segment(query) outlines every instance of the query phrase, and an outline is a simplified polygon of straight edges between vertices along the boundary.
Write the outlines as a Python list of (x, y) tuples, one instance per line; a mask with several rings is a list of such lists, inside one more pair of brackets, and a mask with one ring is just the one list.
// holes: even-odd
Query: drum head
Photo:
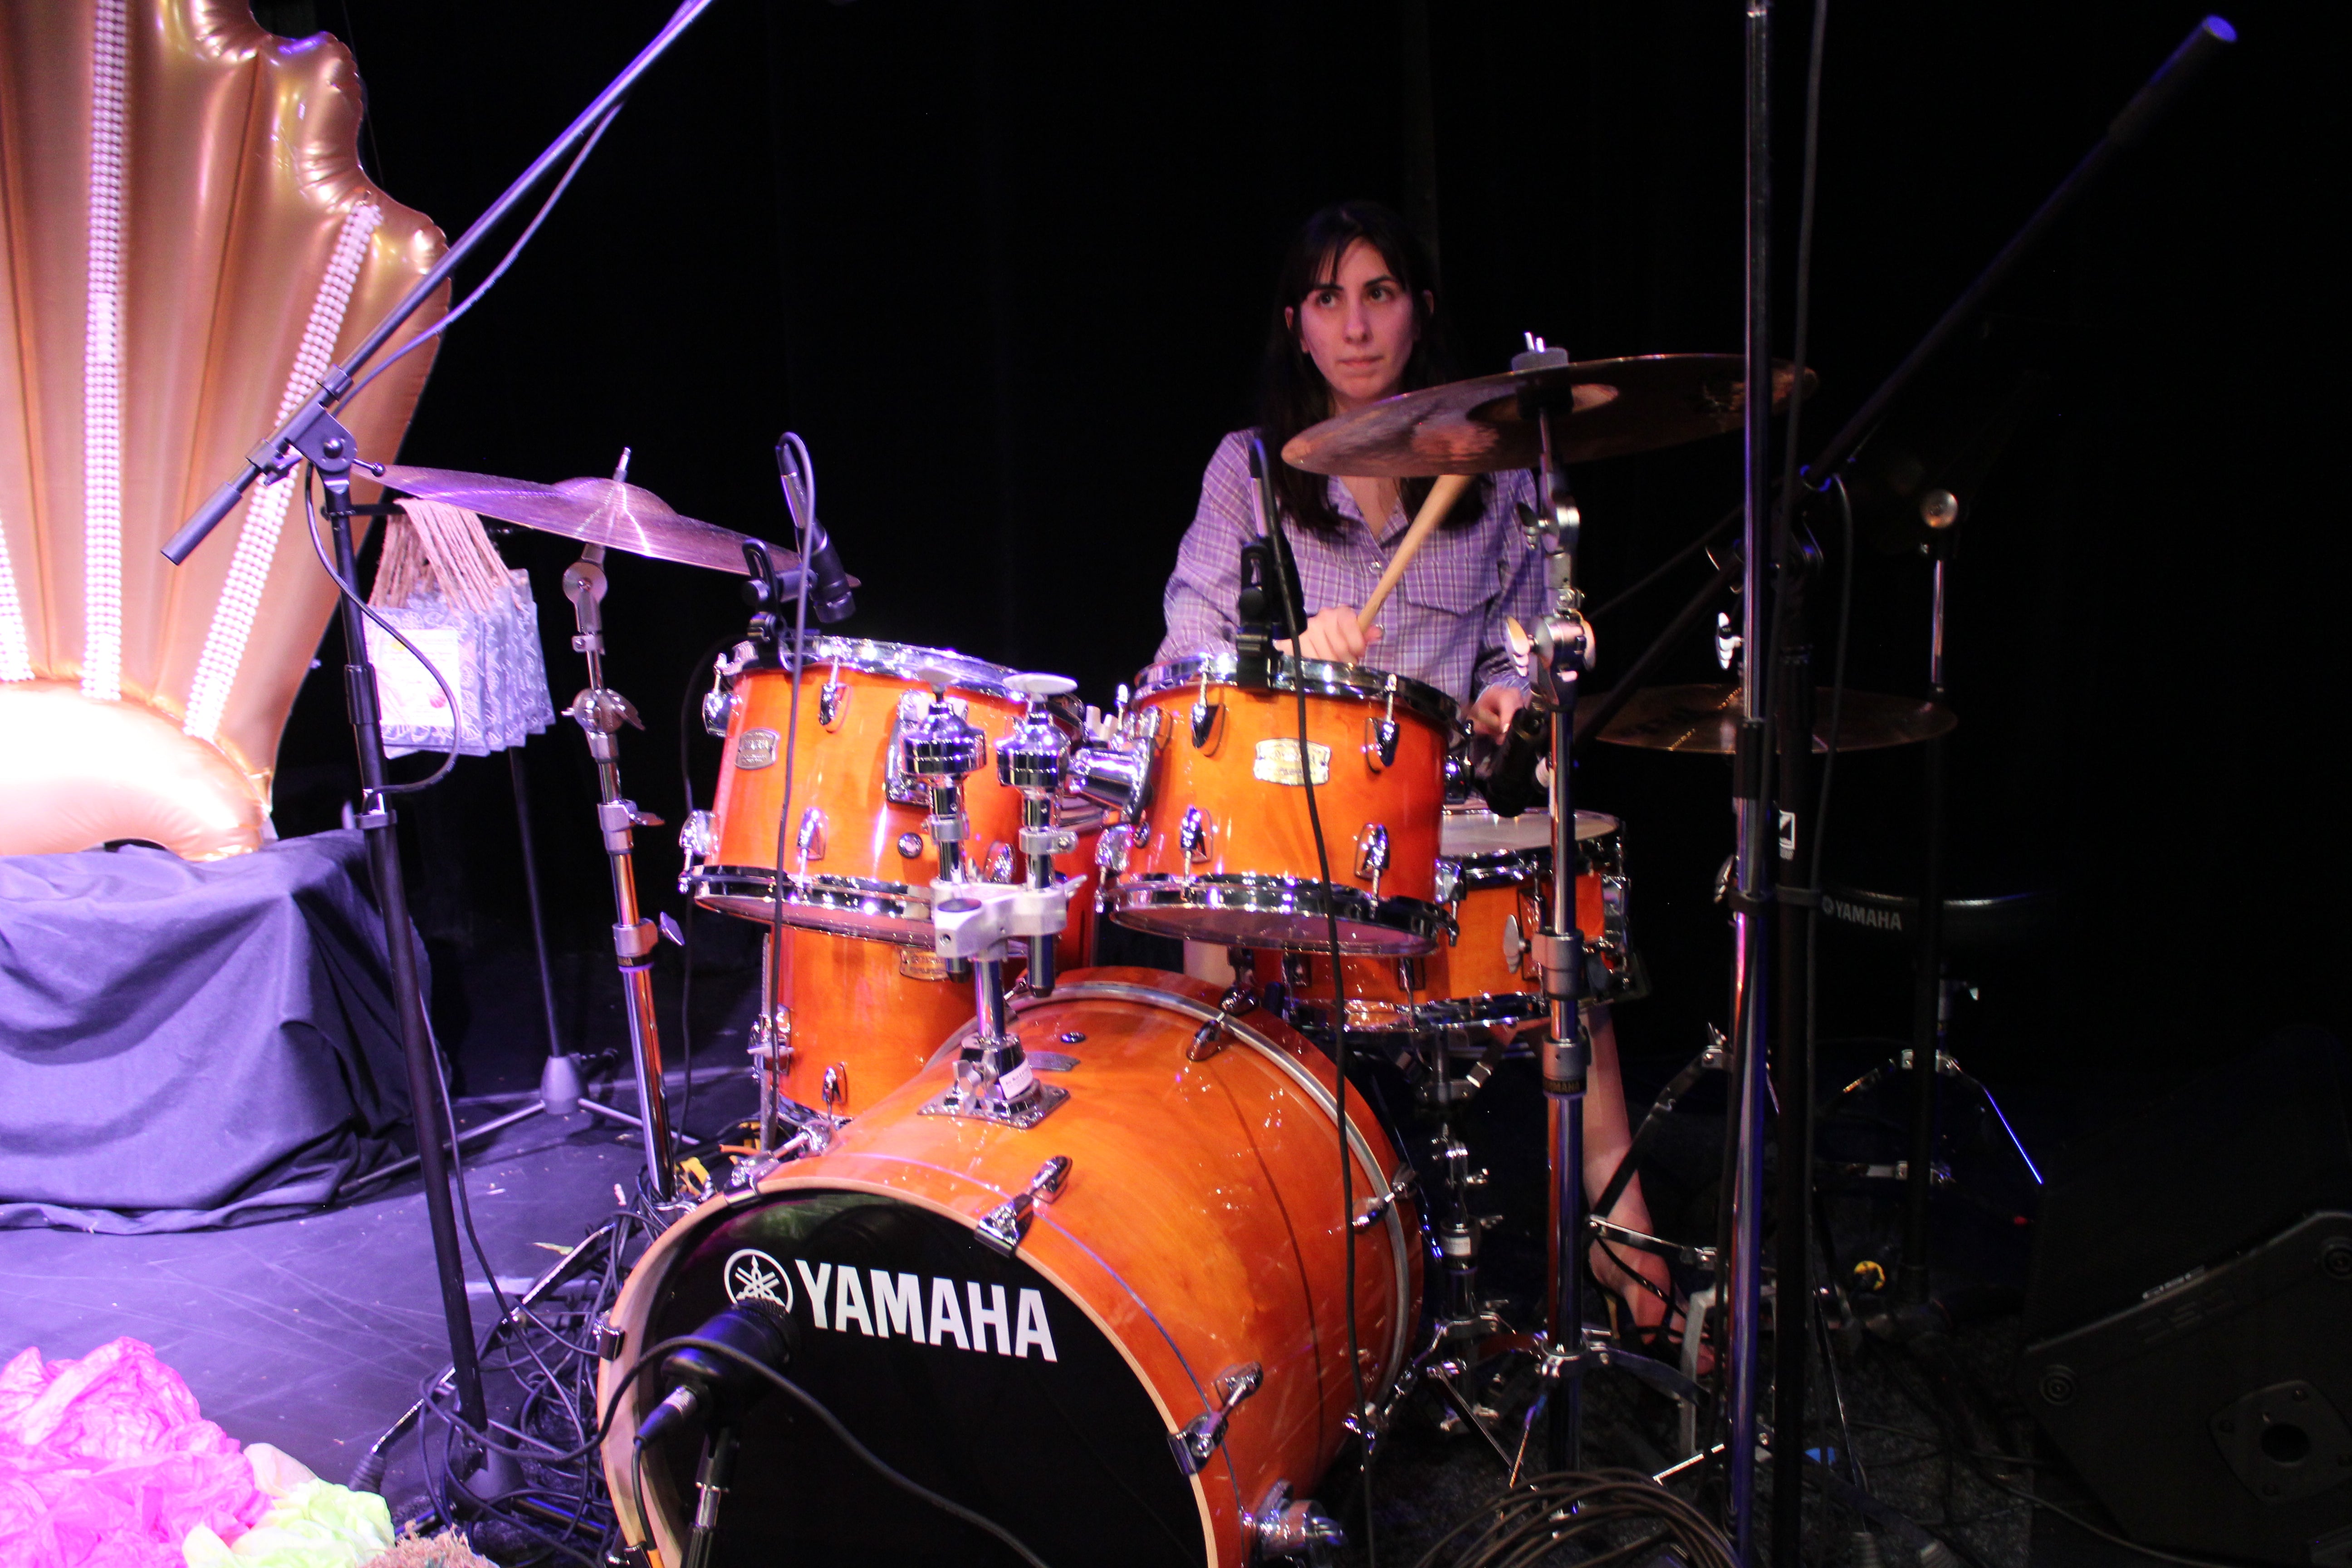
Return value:
[[(793, 1189), (727, 1215), (677, 1261), (647, 1322), (646, 1343), (689, 1333), (733, 1302), (757, 1299), (791, 1320), (797, 1343), (784, 1374), (829, 1409), (871, 1450), (902, 1474), (999, 1523), (1050, 1563), (1116, 1561), (1157, 1568), (1205, 1563), (1205, 1537), (1194, 1486), (1174, 1464), (1163, 1416), (1116, 1344), (1043, 1273), (982, 1247), (966, 1226), (904, 1200), (864, 1192)], [(803, 1406), (772, 1387), (740, 1419), (733, 1479), (720, 1514), (714, 1565), (755, 1568), (787, 1563), (887, 1563), (913, 1568), (993, 1568), (1020, 1561), (992, 1538), (886, 1482)], [(677, 1517), (690, 1512), (698, 1442), (682, 1434), (646, 1453), (643, 1476), (648, 1501)], [(649, 1408), (634, 1390), (625, 1411)]]
[[(1511, 818), (1502, 817), (1481, 806), (1448, 806), (1441, 830), (1441, 854), (1449, 858), (1468, 858), (1549, 847), (1551, 839), (1551, 819), (1548, 811), (1531, 810)], [(1599, 811), (1577, 810), (1577, 839), (1581, 842), (1616, 832), (1620, 819)]]
[[(922, 686), (937, 676), (946, 676), (949, 689), (1015, 700), (1021, 700), (1007, 683), (1015, 670), (949, 649), (873, 640), (812, 636), (803, 663), (803, 670), (849, 668)], [(779, 644), (777, 658), (789, 662), (789, 647)]]

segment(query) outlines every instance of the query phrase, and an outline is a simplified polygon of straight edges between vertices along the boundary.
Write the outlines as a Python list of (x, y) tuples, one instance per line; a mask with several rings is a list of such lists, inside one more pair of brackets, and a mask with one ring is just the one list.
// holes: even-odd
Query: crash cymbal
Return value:
[[(1522, 419), (1517, 399), (1521, 389), (1573, 389), (1573, 409), (1560, 428), (1561, 459), (1570, 464), (1664, 447), (1734, 429), (1743, 419), (1742, 355), (1673, 354), (1589, 362), (1532, 371), (1504, 373), (1402, 394), (1309, 427), (1285, 445), (1283, 461), (1310, 472), (1389, 478), (1479, 473), (1536, 467), (1540, 439), (1534, 423)], [(1774, 406), (1784, 405), (1794, 373), (1788, 362), (1774, 362)]]
[[(382, 480), (386, 487), (420, 499), (440, 501), (521, 526), (638, 555), (746, 575), (742, 546), (750, 536), (681, 515), (653, 492), (623, 481), (598, 478), (572, 479), (551, 485), (473, 473), (394, 465), (385, 468)], [(779, 573), (798, 567), (797, 553), (782, 546), (769, 545), (769, 554)]]
[[(1740, 721), (1740, 689), (1735, 685), (1708, 683), (1645, 689), (1635, 694), (1601, 732), (1600, 739), (1615, 744), (1680, 752), (1730, 754)], [(1904, 745), (1948, 732), (1958, 722), (1950, 710), (1921, 700), (1848, 689), (1843, 695), (1839, 715), (1838, 751), (1852, 752)], [(1830, 750), (1822, 727), (1828, 723), (1831, 690), (1822, 687), (1816, 690), (1816, 753)]]

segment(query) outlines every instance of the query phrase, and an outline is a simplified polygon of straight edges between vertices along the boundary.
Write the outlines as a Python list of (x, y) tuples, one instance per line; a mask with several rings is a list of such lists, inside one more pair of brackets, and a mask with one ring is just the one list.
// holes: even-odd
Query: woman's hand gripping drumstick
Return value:
[(1379, 628), (1370, 623), (1424, 542), (1470, 483), (1472, 476), (1439, 475), (1382, 574), (1360, 609), (1339, 606), (1317, 612), (1304, 629), (1299, 642), (1306, 657), (1345, 663), (1360, 663), (1366, 649), (1381, 636)]

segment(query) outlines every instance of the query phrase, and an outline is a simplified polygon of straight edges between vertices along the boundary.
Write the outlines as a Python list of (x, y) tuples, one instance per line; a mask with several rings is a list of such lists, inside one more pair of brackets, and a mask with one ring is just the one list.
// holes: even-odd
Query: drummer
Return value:
[[(1258, 427), (1273, 466), (1274, 500), (1297, 562), (1299, 590), (1308, 615), (1298, 642), (1305, 657), (1395, 671), (1449, 693), (1469, 713), (1476, 733), (1498, 739), (1528, 698), (1504, 640), (1507, 617), (1531, 625), (1549, 609), (1540, 563), (1517, 527), (1516, 507), (1536, 502), (1535, 485), (1524, 470), (1482, 476), (1469, 486), (1408, 567), (1372, 626), (1360, 625), (1354, 607), (1370, 596), (1433, 481), (1316, 476), (1279, 461), (1284, 444), (1309, 426), (1378, 400), (1453, 379), (1427, 251), (1398, 215), (1378, 203), (1351, 200), (1317, 211), (1298, 231), (1281, 267), (1261, 372)], [(1241, 547), (1255, 535), (1245, 429), (1225, 435), (1207, 466), (1198, 509), (1163, 595), (1166, 633), (1156, 658), (1165, 662), (1230, 646), (1236, 629)], [(1631, 1142), (1612, 1028), (1605, 1007), (1588, 1008), (1593, 1048), (1585, 1102), (1585, 1178), (1588, 1194), (1602, 1189)], [(1673, 1314), (1671, 1277), (1662, 1258), (1626, 1248), (1600, 1248), (1592, 1256), (1595, 1278), (1630, 1305), (1636, 1332), (1653, 1333)], [(1223, 949), (1187, 942), (1186, 971), (1228, 983), (1233, 975)], [(1636, 1176), (1610, 1216), (1639, 1231), (1654, 1233)]]
[[(1513, 669), (1503, 630), (1507, 616), (1530, 625), (1548, 608), (1541, 565), (1520, 534), (1515, 507), (1535, 502), (1534, 488), (1524, 471), (1481, 477), (1469, 486), (1405, 571), (1373, 626), (1360, 625), (1353, 606), (1369, 597), (1432, 484), (1428, 479), (1325, 478), (1279, 462), (1282, 446), (1309, 426), (1374, 401), (1452, 379), (1430, 264), (1419, 241), (1393, 211), (1372, 202), (1347, 202), (1318, 211), (1302, 226), (1283, 264), (1261, 372), (1258, 430), (1275, 464), (1272, 487), (1290, 540), (1307, 618), (1300, 640), (1306, 657), (1395, 671), (1445, 691), (1470, 714), (1478, 733), (1498, 738), (1526, 698), (1526, 683)], [(1232, 641), (1235, 627), (1241, 547), (1255, 534), (1244, 429), (1223, 438), (1205, 471), (1200, 504), (1162, 598), (1167, 631), (1157, 658), (1167, 661)]]

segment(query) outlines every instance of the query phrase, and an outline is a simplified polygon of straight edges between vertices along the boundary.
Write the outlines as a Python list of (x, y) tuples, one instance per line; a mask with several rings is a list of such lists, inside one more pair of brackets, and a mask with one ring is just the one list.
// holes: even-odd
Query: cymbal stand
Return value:
[[(1554, 608), (1533, 631), (1527, 664), (1532, 696), (1552, 710), (1549, 805), (1552, 816), (1551, 898), (1549, 917), (1534, 942), (1550, 1015), (1538, 1047), (1548, 1127), (1550, 1286), (1543, 1372), (1549, 1393), (1548, 1457), (1551, 1469), (1576, 1469), (1581, 1463), (1581, 1377), (1586, 1365), (1580, 1277), (1584, 1247), (1581, 1111), (1591, 1050), (1580, 1008), (1586, 986), (1584, 942), (1578, 927), (1571, 752), (1580, 681), (1591, 665), (1594, 641), (1573, 578), (1581, 521), (1557, 450), (1551, 399), (1522, 390), (1522, 416), (1535, 420), (1540, 432), (1539, 506), (1528, 526), (1530, 545), (1542, 555)], [(1511, 362), (1514, 372), (1567, 364), (1568, 354), (1530, 335), (1528, 349)]]
[[(663, 825), (623, 795), (618, 768), (618, 731), (625, 723), (644, 728), (632, 703), (604, 682), (601, 605), (609, 585), (602, 565), (604, 547), (591, 543), (563, 574), (562, 588), (574, 608), (577, 631), (572, 644), (586, 659), (590, 682), (564, 712), (583, 730), (597, 773), (600, 796), (597, 817), (610, 867), (616, 917), (612, 930), (632, 1046), (632, 1066), (639, 1104), (639, 1129), (649, 1188), (656, 1203), (667, 1204), (676, 1194), (651, 970), (652, 954), (660, 939), (661, 930), (640, 913), (634, 874), (633, 828)], [(625, 452), (614, 479), (625, 478)]]

